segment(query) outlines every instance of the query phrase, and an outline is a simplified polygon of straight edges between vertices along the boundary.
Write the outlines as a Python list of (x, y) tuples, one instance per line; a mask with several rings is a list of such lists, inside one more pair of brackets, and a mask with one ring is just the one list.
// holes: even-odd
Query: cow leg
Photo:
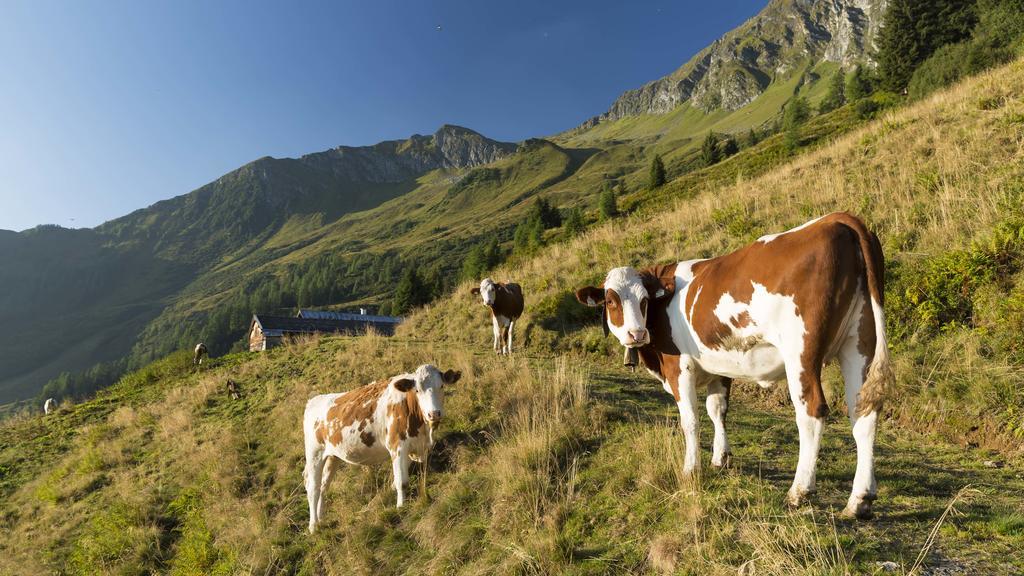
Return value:
[[(806, 369), (798, 358), (786, 363), (786, 371), (790, 395), (794, 406), (796, 421), (799, 432), (800, 443), (798, 463), (793, 483), (788, 493), (788, 501), (791, 506), (798, 506), (805, 500), (806, 496), (815, 492), (816, 464), (823, 427), (823, 418), (818, 416), (825, 407), (819, 404), (825, 402), (820, 387), (820, 369)], [(807, 384), (810, 393), (805, 399), (804, 388)]]
[(697, 476), (700, 472), (699, 433), (695, 369), (690, 358), (681, 358), (681, 368), (678, 385), (678, 392), (677, 405), (680, 415), (680, 424), (686, 441), (683, 473), (687, 476)]
[(503, 355), (507, 354), (508, 323), (506, 318), (500, 316), (498, 320), (499, 328), (499, 353)]
[(514, 320), (510, 320), (507, 332), (507, 353), (511, 354), (513, 349), (512, 344), (512, 337), (514, 325)]
[(728, 409), (728, 399), (732, 380), (724, 378), (715, 378), (709, 382), (706, 403), (707, 412), (713, 423), (714, 429), (714, 435), (712, 459), (711, 464), (716, 467), (726, 467), (730, 464), (731, 456), (725, 428), (725, 422)]
[(843, 514), (859, 518), (868, 518), (872, 515), (871, 506), (877, 495), (877, 487), (873, 469), (874, 455), (874, 446), (877, 418), (877, 412), (873, 410), (866, 415), (858, 415), (857, 402), (868, 366), (871, 359), (862, 355), (858, 347), (858, 339), (855, 335), (846, 341), (839, 353), (840, 368), (844, 379), (846, 404), (857, 449), (857, 465), (851, 494)]
[(499, 341), (500, 333), (500, 329), (499, 322), (497, 316), (492, 313), (493, 340), (493, 349), (495, 352), (500, 354)]
[(323, 505), (325, 493), (338, 468), (340, 460), (337, 457), (327, 456), (324, 460), (320, 492), (317, 504), (317, 517), (319, 521), (323, 514)]
[(402, 507), (404, 503), (405, 490), (408, 486), (410, 462), (410, 458), (406, 447), (400, 444), (398, 450), (393, 456), (393, 463), (394, 485), (397, 495), (397, 506)]
[(306, 453), (306, 462), (303, 474), (309, 507), (309, 514), (310, 518), (308, 527), (310, 534), (314, 533), (316, 527), (319, 521), (318, 510), (318, 506), (320, 498), (321, 483), (321, 479), (323, 468), (323, 449), (320, 447), (313, 447), (307, 446)]

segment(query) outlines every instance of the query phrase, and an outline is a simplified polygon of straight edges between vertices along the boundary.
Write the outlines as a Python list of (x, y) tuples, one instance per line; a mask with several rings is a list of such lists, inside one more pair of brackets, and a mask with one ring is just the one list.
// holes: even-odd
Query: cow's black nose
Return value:
[(435, 410), (428, 413), (427, 417), (430, 422), (437, 422), (441, 420), (442, 414), (440, 410)]

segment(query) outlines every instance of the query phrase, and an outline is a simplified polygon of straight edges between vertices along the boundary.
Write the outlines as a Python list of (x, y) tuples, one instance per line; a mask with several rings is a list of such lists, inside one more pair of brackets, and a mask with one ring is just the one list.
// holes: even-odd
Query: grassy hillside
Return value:
[[(101, 573), (492, 574), (710, 574), (879, 573), (887, 561), (895, 573), (1013, 574), (1024, 571), (1024, 487), (1022, 353), (1019, 337), (1024, 320), (1024, 62), (1017, 62), (871, 123), (759, 177), (713, 177), (761, 153), (752, 148), (705, 173), (708, 189), (666, 187), (662, 211), (646, 209), (494, 272), (524, 284), (528, 306), (517, 340), (526, 347), (510, 359), (489, 353), (490, 323), (467, 287), (410, 317), (397, 338), (317, 339), (269, 353), (225, 356), (194, 372), (184, 351), (157, 362), (90, 400), (47, 417), (22, 416), (0, 424), (0, 573)], [(749, 382), (735, 386), (729, 423), (734, 468), (690, 480), (680, 477), (682, 441), (672, 401), (650, 377), (620, 369), (616, 346), (603, 336), (592, 311), (572, 303), (569, 288), (599, 279), (609, 267), (712, 255), (834, 209), (855, 209), (879, 232), (887, 258), (887, 306), (897, 384), (882, 421), (877, 448), (878, 518), (863, 523), (838, 519), (854, 474), (853, 447), (834, 368), (825, 374), (832, 409), (819, 462), (819, 491), (811, 506), (789, 511), (783, 504), (797, 457), (795, 424), (782, 386), (765, 392)], [(302, 481), (301, 411), (313, 393), (344, 390), (426, 361), (464, 371), (463, 379), (452, 389), (429, 476), (431, 498), (395, 511), (389, 469), (344, 468), (328, 495), (324, 529), (309, 537)], [(240, 383), (244, 397), (232, 402), (223, 389), (228, 378)], [(702, 417), (705, 464), (711, 425)], [(538, 148), (544, 158), (560, 158), (556, 148)], [(500, 177), (519, 178), (510, 163)], [(599, 162), (601, 152), (577, 161)]]
[[(923, 424), (961, 442), (1019, 450), (1024, 432), (1024, 391), (1021, 368), (1024, 356), (1018, 337), (1024, 325), (1024, 168), (1020, 147), (1024, 136), (1024, 63), (1019, 61), (904, 109), (886, 114), (870, 124), (760, 176), (750, 177), (729, 165), (743, 165), (760, 153), (759, 148), (748, 150), (707, 171), (692, 173), (661, 188), (636, 216), (604, 226), (570, 242), (554, 246), (536, 259), (519, 261), (492, 276), (521, 282), (528, 299), (519, 339), (534, 348), (603, 353), (612, 345), (602, 335), (594, 314), (574, 304), (571, 289), (600, 280), (608, 269), (625, 264), (642, 265), (715, 255), (734, 249), (766, 233), (784, 230), (836, 209), (860, 213), (881, 238), (887, 259), (888, 329), (896, 354), (899, 402), (891, 415), (909, 424)], [(403, 326), (403, 333), (477, 346), (491, 338), (488, 324), (477, 321), (481, 311), (464, 286), (453, 297), (431, 306)]]
[[(129, 574), (166, 571), (177, 574), (283, 573), (288, 574), (475, 574), (734, 573), (749, 560), (761, 574), (875, 572), (878, 561), (896, 562), (901, 573), (913, 568), (942, 512), (957, 493), (956, 515), (947, 519), (922, 557), (926, 566), (950, 565), (981, 573), (1007, 573), (1024, 569), (1014, 552), (1024, 545), (1024, 514), (1020, 463), (993, 470), (956, 446), (929, 443), (920, 435), (883, 428), (878, 446), (879, 518), (871, 522), (847, 522), (833, 516), (844, 504), (853, 469), (852, 442), (845, 422), (831, 423), (823, 443), (816, 505), (790, 512), (783, 503), (796, 458), (796, 435), (788, 407), (773, 407), (751, 387), (739, 391), (730, 414), (735, 468), (725, 472), (708, 471), (697, 483), (681, 478), (681, 439), (670, 399), (649, 377), (626, 373), (607, 360), (595, 362), (523, 354), (511, 359), (497, 358), (477, 346), (474, 351), (411, 340), (370, 338), (315, 341), (265, 354), (221, 358), (207, 371), (193, 373), (184, 356), (172, 357), (85, 403), (50, 417), (6, 422), (0, 430), (0, 464), (6, 472), (0, 490), (0, 570), (4, 573)], [(329, 493), (323, 530), (309, 537), (302, 481), (301, 415), (307, 396), (347, 388), (425, 361), (461, 370), (467, 375), (450, 393), (429, 477), (430, 503), (417, 499), (401, 511), (394, 509), (389, 469), (344, 468)], [(228, 377), (242, 384), (243, 399), (232, 402), (223, 389)]]

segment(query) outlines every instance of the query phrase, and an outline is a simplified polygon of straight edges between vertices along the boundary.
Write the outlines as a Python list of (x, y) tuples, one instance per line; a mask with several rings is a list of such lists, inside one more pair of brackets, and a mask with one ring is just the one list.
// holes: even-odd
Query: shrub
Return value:
[[(952, 251), (933, 256), (915, 265), (894, 269), (887, 307), (892, 311), (893, 327), (898, 337), (919, 331), (933, 333), (960, 326), (973, 328), (978, 326), (975, 316), (977, 301), (985, 293), (982, 288), (989, 286), (997, 290), (1005, 290), (1006, 279), (1019, 270), (1024, 259), (1024, 218), (1011, 212), (986, 239), (974, 242), (969, 249)], [(1000, 299), (1007, 322), (1001, 319), (997, 323), (997, 331), (1021, 318), (1015, 298)]]
[(724, 159), (732, 156), (739, 152), (739, 147), (737, 142), (734, 137), (728, 136), (723, 142), (721, 148), (721, 153)]
[(713, 210), (711, 215), (713, 223), (722, 228), (732, 237), (742, 239), (747, 239), (756, 234), (758, 223), (752, 216), (747, 207), (739, 203), (735, 203)]
[(863, 100), (858, 100), (854, 106), (855, 112), (858, 118), (862, 120), (867, 120), (873, 118), (874, 116), (880, 108), (879, 104), (875, 101), (870, 99), (861, 99)]

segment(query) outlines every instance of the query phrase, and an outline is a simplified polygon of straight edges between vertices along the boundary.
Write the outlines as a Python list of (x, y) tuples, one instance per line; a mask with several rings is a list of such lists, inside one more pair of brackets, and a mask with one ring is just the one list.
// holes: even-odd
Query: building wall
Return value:
[(249, 336), (249, 351), (258, 351), (266, 349), (265, 342), (266, 340), (258, 324), (254, 324)]

